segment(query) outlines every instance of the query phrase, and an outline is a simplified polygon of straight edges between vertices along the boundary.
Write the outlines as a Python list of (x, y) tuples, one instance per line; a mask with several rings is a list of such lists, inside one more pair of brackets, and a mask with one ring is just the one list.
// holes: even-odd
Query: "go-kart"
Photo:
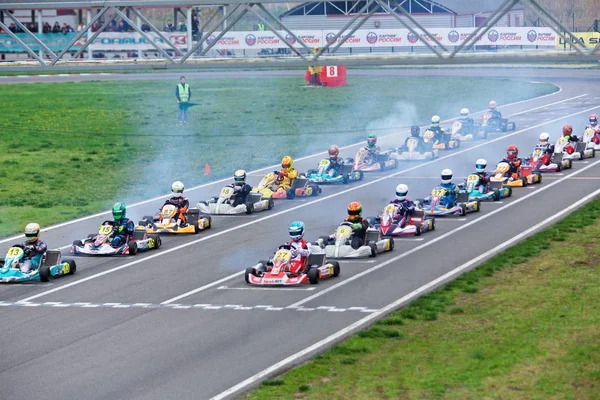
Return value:
[(408, 217), (404, 216), (400, 219), (394, 218), (398, 205), (392, 203), (387, 205), (379, 215), (368, 219), (372, 228), (379, 230), (382, 236), (418, 236), (425, 232), (435, 229), (435, 218), (425, 218), (424, 211), (416, 210)]
[(581, 160), (595, 157), (595, 148), (587, 148), (587, 143), (580, 141), (577, 142), (568, 140), (563, 136), (558, 138), (558, 139), (555, 145), (555, 153), (563, 153), (563, 159), (572, 160)]
[(78, 255), (108, 256), (119, 255), (134, 255), (138, 252), (145, 251), (152, 249), (158, 249), (161, 245), (161, 238), (155, 235), (148, 236), (146, 229), (135, 228), (133, 237), (128, 237), (125, 243), (117, 247), (113, 247), (111, 243), (116, 232), (113, 225), (103, 225), (100, 226), (97, 234), (89, 234), (88, 237), (82, 240), (75, 240), (72, 245), (70, 250), (71, 254)]
[(182, 224), (178, 217), (178, 211), (177, 207), (171, 204), (164, 204), (158, 216), (144, 216), (136, 228), (142, 230), (149, 234), (196, 234), (203, 230), (211, 228), (211, 217), (206, 215), (201, 215), (200, 210), (196, 208), (189, 208), (186, 213), (187, 224)]
[(474, 122), (471, 126), (466, 125), (461, 121), (455, 121), (452, 126), (451, 130), (452, 138), (456, 139), (460, 141), (470, 141), (480, 139), (487, 139), (487, 131), (479, 131), (477, 127)]
[[(0, 259), (0, 282), (7, 283), (14, 283), (36, 281), (48, 282), (51, 277), (55, 278), (66, 275), (73, 275), (76, 271), (76, 264), (74, 260), (66, 259), (62, 260), (60, 251), (48, 250), (40, 259), (38, 265), (31, 265), (31, 271), (26, 273), (21, 272), (21, 266), (27, 257), (25, 253), (27, 248), (19, 244), (16, 244), (9, 248), (4, 259)], [(34, 260), (31, 260), (32, 264)]]
[(330, 184), (341, 183), (346, 184), (357, 181), (362, 180), (364, 176), (363, 172), (354, 170), (352, 161), (349, 163), (345, 162), (342, 167), (342, 171), (337, 171), (333, 169), (328, 172), (328, 169), (330, 165), (330, 160), (324, 159), (319, 161), (318, 169), (309, 169), (306, 174), (310, 183)]
[(401, 146), (397, 148), (396, 152), (392, 153), (391, 157), (399, 161), (414, 161), (427, 160), (435, 158), (438, 156), (438, 149), (433, 149), (433, 145), (431, 142), (427, 143), (419, 143), (418, 139), (411, 137), (407, 141), (405, 146)]
[(311, 284), (317, 284), (319, 280), (331, 277), (337, 277), (340, 273), (340, 268), (339, 263), (335, 261), (327, 262), (325, 254), (320, 247), (312, 245), (311, 254), (308, 258), (306, 266), (302, 265), (301, 261), (293, 259), (292, 249), (290, 245), (281, 245), (271, 260), (267, 260), (260, 261), (255, 265), (245, 270), (245, 281), (249, 284), (263, 286), (278, 286), (299, 285), (308, 282)]
[[(481, 184), (481, 178), (476, 174), (470, 174), (466, 180), (466, 186), (465, 190), (469, 196), (469, 201), (473, 201), (477, 200), (482, 201), (498, 201), (501, 199), (509, 197), (512, 195), (512, 187), (503, 187), (501, 182), (489, 182), (485, 185)], [(481, 191), (483, 185), (483, 189)]]
[(482, 122), (479, 128), (480, 134), (503, 132), (511, 131), (516, 129), (516, 124), (513, 122), (509, 122), (507, 118), (492, 118), (492, 113), (487, 112), (482, 115)]
[(510, 165), (506, 162), (500, 162), (496, 167), (493, 174), (494, 174), (490, 179), (490, 183), (499, 182), (504, 186), (515, 187), (523, 187), (532, 184), (541, 183), (542, 179), (541, 173), (533, 171), (533, 167), (526, 165), (521, 165), (518, 169), (516, 174), (510, 175)]
[(301, 197), (316, 196), (321, 193), (322, 189), (317, 185), (311, 182), (303, 175), (301, 175), (293, 182), (291, 187), (278, 186), (276, 182), (279, 173), (275, 171), (275, 172), (267, 174), (259, 183), (257, 187), (253, 188), (251, 193), (260, 193), (263, 199), (293, 199), (296, 197)]
[(583, 133), (581, 141), (586, 143), (586, 150), (590, 149), (594, 149), (594, 151), (600, 151), (600, 127), (597, 131), (590, 127), (588, 127)]
[(463, 216), (469, 213), (480, 211), (481, 205), (479, 199), (471, 200), (469, 199), (469, 195), (465, 190), (460, 190), (456, 197), (453, 207), (444, 206), (444, 202), (445, 198), (448, 194), (447, 190), (440, 186), (438, 186), (432, 189), (431, 195), (423, 199), (417, 199), (415, 202), (415, 208), (420, 211), (424, 212), (425, 216)]
[(214, 197), (207, 201), (199, 201), (196, 206), (199, 209), (200, 213), (215, 215), (228, 215), (251, 214), (254, 212), (273, 209), (274, 205), (274, 201), (272, 198), (268, 199), (262, 199), (262, 195), (259, 193), (249, 193), (244, 203), (233, 206), (232, 202), (235, 193), (233, 187), (229, 186), (224, 186), (220, 192), (219, 197)]
[(538, 172), (558, 172), (564, 169), (570, 169), (572, 166), (572, 159), (565, 159), (562, 152), (550, 154), (546, 153), (545, 148), (538, 144), (528, 159), (526, 160), (531, 167), (533, 167), (533, 171)]
[(363, 147), (358, 150), (355, 159), (350, 158), (349, 161), (354, 164), (354, 170), (368, 172), (381, 171), (389, 169), (393, 169), (397, 167), (397, 160), (391, 157), (393, 151), (389, 150), (380, 153), (374, 156), (369, 155), (369, 153), (367, 149)]
[(434, 150), (446, 150), (455, 149), (460, 147), (460, 140), (454, 139), (452, 138), (452, 134), (448, 133), (444, 134), (444, 140), (436, 143), (435, 139), (435, 135), (433, 131), (428, 130), (424, 133), (423, 138), (424, 142), (431, 144)]
[(383, 238), (378, 229), (371, 228), (367, 229), (366, 238), (365, 242), (357, 249), (353, 248), (351, 244), (353, 237), (353, 231), (351, 227), (352, 222), (344, 221), (337, 229), (335, 234), (330, 236), (323, 236), (318, 239), (316, 243), (318, 246), (324, 249), (327, 258), (352, 258), (375, 257), (377, 254), (393, 250), (394, 246), (394, 242), (392, 237)]

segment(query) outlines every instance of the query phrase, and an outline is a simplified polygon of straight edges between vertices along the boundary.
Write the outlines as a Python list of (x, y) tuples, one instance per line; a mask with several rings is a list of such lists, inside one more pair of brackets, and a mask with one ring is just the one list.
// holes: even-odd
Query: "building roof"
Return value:
[[(434, 0), (439, 4), (452, 10), (458, 14), (468, 14), (482, 12), (492, 12), (499, 8), (502, 4), (504, 0)], [(512, 10), (525, 8), (522, 4), (519, 3), (512, 7)]]

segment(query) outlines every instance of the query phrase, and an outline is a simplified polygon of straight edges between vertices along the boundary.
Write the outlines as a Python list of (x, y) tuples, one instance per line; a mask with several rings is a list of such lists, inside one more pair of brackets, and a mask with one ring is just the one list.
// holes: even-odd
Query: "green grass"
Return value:
[[(49, 84), (0, 85), (0, 98), (6, 99), (0, 118), (0, 145), (3, 150), (0, 156), (0, 237), (20, 231), (27, 222), (36, 221), (44, 226), (105, 209), (117, 200), (129, 202), (168, 192), (172, 181), (181, 180), (190, 187), (215, 178), (229, 176), (238, 168), (251, 169), (277, 163), (286, 153), (296, 157), (324, 150), (332, 143), (342, 145), (364, 139), (366, 132), (391, 133), (414, 123), (427, 121), (434, 112), (447, 119), (456, 115), (462, 106), (477, 110), (485, 106), (491, 97), (502, 104), (557, 91), (551, 84), (534, 84), (504, 80), (381, 78), (350, 79), (348, 87), (332, 89), (303, 88), (304, 82), (299, 78), (261, 79), (190, 79), (194, 102), (201, 104), (190, 109), (190, 125), (185, 127), (176, 126), (175, 82), (163, 80), (151, 81), (120, 81)], [(205, 163), (210, 163), (212, 176), (203, 177)], [(448, 99), (462, 99), (459, 104)]]
[(600, 235), (600, 200), (596, 200), (545, 231), (537, 234), (490, 260), (481, 266), (386, 318), (305, 364), (276, 378), (278, 387), (260, 387), (244, 399), (555, 399), (597, 399), (600, 391), (600, 344), (598, 340), (600, 284), (600, 246), (597, 239)]

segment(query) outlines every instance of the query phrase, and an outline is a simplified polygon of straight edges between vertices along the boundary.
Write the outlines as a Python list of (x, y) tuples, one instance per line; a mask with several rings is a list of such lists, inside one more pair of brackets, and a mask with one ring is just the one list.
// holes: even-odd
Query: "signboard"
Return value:
[(557, 49), (561, 49), (566, 48), (570, 49), (572, 47), (571, 44), (576, 42), (589, 48), (595, 48), (600, 42), (600, 33), (596, 32), (573, 32), (577, 39), (573, 38), (566, 34), (567, 39), (571, 39), (569, 42), (565, 43), (565, 40), (559, 37), (556, 46)]
[[(50, 33), (44, 34), (34, 33), (34, 35), (44, 43), (51, 50), (55, 52), (61, 51), (78, 33)], [(13, 38), (7, 34), (0, 34), (0, 52), (25, 52), (25, 49)], [(25, 33), (16, 33), (15, 35), (27, 45), (35, 51), (41, 50), (40, 46), (28, 35)]]

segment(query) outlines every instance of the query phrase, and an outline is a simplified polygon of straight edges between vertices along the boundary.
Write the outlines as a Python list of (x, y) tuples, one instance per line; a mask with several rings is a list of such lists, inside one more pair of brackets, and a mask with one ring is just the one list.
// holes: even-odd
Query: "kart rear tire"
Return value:
[(390, 246), (389, 251), (392, 251), (394, 249), (395, 245), (395, 243), (393, 237), (390, 237), (389, 240)]
[(369, 257), (373, 258), (376, 257), (377, 253), (377, 245), (373, 243), (369, 243), (368, 247), (369, 246), (371, 250)]
[(268, 204), (267, 209), (270, 210), (274, 208), (275, 203), (273, 198), (271, 198), (268, 200)]
[(135, 241), (131, 241), (128, 243), (129, 255), (135, 255), (137, 252), (138, 246), (137, 248), (137, 244)]
[(461, 208), (460, 216), (465, 216), (466, 214), (466, 205), (464, 204), (460, 204), (460, 210)]
[(162, 241), (160, 237), (161, 236), (155, 235), (150, 235), (152, 236), (148, 236), (154, 241), (155, 245), (154, 250), (158, 250), (161, 247)]
[(528, 185), (527, 178), (525, 177), (521, 177), (522, 185), (524, 187)]
[(79, 247), (83, 247), (83, 242), (80, 240), (76, 240), (71, 243), (75, 246)]
[(436, 222), (435, 218), (432, 218), (431, 221), (431, 226), (430, 230), (433, 231), (435, 230), (436, 226)]
[(415, 224), (416, 229), (415, 236), (420, 236), (422, 232), (422, 228), (420, 222), (419, 224)]
[(507, 191), (507, 193), (508, 193), (506, 197), (511, 197), (513, 192), (512, 187), (506, 187)]
[(360, 180), (364, 179), (364, 172), (362, 171), (356, 171), (358, 172), (358, 176), (359, 176), (358, 180)]
[(44, 265), (39, 268), (39, 273), (40, 281), (43, 282), (48, 282), (50, 279), (50, 270), (49, 266)]
[(331, 261), (330, 263), (333, 267), (333, 272), (332, 277), (335, 277), (339, 276), (340, 272), (340, 267), (339, 262), (335, 261)]
[(478, 199), (476, 202), (476, 208), (475, 212), (480, 212), (481, 208), (481, 201)]
[(138, 225), (144, 227), (148, 226), (148, 222), (145, 220), (140, 220), (138, 223)]
[(323, 245), (325, 246), (329, 244), (329, 240), (331, 239), (327, 236), (320, 236), (319, 238), (323, 241)]
[(349, 182), (349, 178), (348, 174), (343, 174), (342, 179), (342, 183), (344, 184), (348, 184)]
[(572, 162), (569, 158), (569, 160), (567, 160), (567, 163), (565, 167), (563, 168), (567, 169), (571, 169), (572, 167)]
[(72, 275), (75, 274), (77, 268), (76, 263), (74, 260), (70, 259), (66, 259), (62, 261), (65, 262), (69, 264), (69, 268), (70, 270), (68, 274), (68, 275)]
[(250, 282), (249, 275), (251, 274), (256, 276), (255, 272), (253, 267), (247, 267), (245, 271), (245, 282), (249, 284)]
[(142, 220), (146, 221), (147, 223), (148, 224), (154, 221), (154, 217), (152, 216), (143, 216)]
[(539, 179), (537, 183), (541, 183), (542, 181), (542, 174), (538, 173), (535, 174), (539, 177)]
[(88, 234), (87, 237), (88, 239), (92, 239), (96, 237), (96, 234), (92, 233), (93, 234)]
[[(246, 211), (245, 213), (249, 215), (253, 213), (254, 211), (254, 203), (250, 202), (249, 202), (245, 204), (246, 206)], [(271, 198), (270, 201), (272, 200)]]
[(286, 198), (290, 200), (294, 199), (296, 196), (295, 190), (293, 188), (289, 188), (291, 189), (286, 190)]
[(310, 284), (318, 284), (319, 278), (319, 269), (317, 268), (310, 268), (307, 274)]
[(258, 269), (258, 272), (266, 273), (268, 269), (268, 267), (267, 266), (269, 261), (267, 260), (260, 260), (258, 264), (261, 264)]
[(494, 195), (493, 197), (494, 201), (499, 201), (501, 198), (501, 194), (499, 189), (494, 189)]

